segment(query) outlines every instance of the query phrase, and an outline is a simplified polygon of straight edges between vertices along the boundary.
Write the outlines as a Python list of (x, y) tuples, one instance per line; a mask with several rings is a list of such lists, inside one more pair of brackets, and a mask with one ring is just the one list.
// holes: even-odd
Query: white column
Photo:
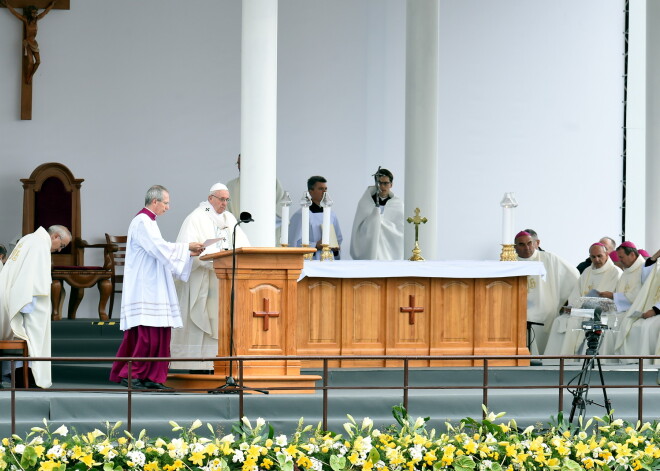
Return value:
[[(406, 67), (405, 188), (405, 217), (413, 216), (414, 208), (419, 207), (421, 211), (420, 215), (428, 218), (428, 223), (419, 226), (419, 239), (422, 255), (427, 260), (436, 259), (438, 252), (438, 165), (437, 160), (438, 118), (438, 0), (407, 0)], [(414, 244), (414, 228), (408, 223), (405, 233), (405, 258), (409, 258)]]
[(251, 212), (255, 222), (243, 226), (253, 246), (272, 247), (276, 245), (275, 236), (275, 221), (276, 203), (275, 198), (277, 107), (277, 44), (278, 0), (242, 0), (242, 45), (241, 90), (241, 181), (240, 190), (241, 210)]
[[(646, 104), (647, 94), (646, 90), (647, 30), (646, 0), (631, 0), (629, 4), (628, 72), (627, 83), (627, 119), (626, 128), (627, 138), (626, 173), (626, 206), (625, 225), (626, 239), (632, 241), (639, 247), (646, 248), (646, 207), (646, 183)], [(621, 242), (619, 237), (616, 242)], [(654, 181), (648, 182), (653, 185)]]
[(647, 133), (646, 138), (646, 237), (644, 248), (652, 254), (660, 247), (660, 217), (658, 217), (658, 209), (660, 205), (660, 186), (656, 181), (660, 172), (660, 135), (657, 131), (660, 125), (660, 43), (660, 28), (660, 2), (649, 0), (646, 4), (647, 11), (646, 34), (646, 60), (647, 74), (646, 91), (647, 95), (646, 124)]

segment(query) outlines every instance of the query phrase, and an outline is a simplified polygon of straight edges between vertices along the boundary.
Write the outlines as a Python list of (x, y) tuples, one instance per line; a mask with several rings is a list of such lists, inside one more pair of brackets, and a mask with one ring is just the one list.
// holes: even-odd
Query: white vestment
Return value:
[[(4, 340), (20, 339), (27, 340), (30, 357), (51, 357), (51, 349), (51, 238), (47, 231), (41, 227), (36, 231), (21, 238), (9, 257), (0, 275), (0, 334)], [(52, 384), (50, 362), (29, 362), (37, 386), (48, 389)], [(28, 312), (31, 307), (32, 311), (26, 314), (20, 311)]]
[[(322, 241), (322, 234), (323, 212), (314, 213), (310, 211), (309, 216), (309, 245), (315, 249), (317, 242)], [(289, 243), (291, 247), (302, 247), (302, 209), (299, 209), (291, 218), (289, 228)], [(341, 245), (343, 239), (336, 214), (333, 210), (331, 213), (331, 224), (333, 225), (339, 246)], [(320, 257), (320, 250), (317, 250), (313, 258), (319, 261)], [(336, 258), (340, 258), (338, 255)]]
[[(578, 353), (578, 349), (584, 339), (584, 332), (582, 328), (582, 323), (585, 319), (581, 317), (577, 317), (563, 314), (557, 317), (553, 322), (544, 354), (549, 355), (573, 355)], [(609, 258), (601, 268), (594, 269), (592, 265), (586, 268), (579, 278), (578, 282), (568, 300), (569, 306), (574, 306), (578, 298), (584, 296), (592, 290), (603, 291), (615, 291), (622, 272)]]
[[(230, 194), (230, 200), (227, 205), (227, 211), (235, 215), (240, 215), (241, 210), (240, 203), (240, 176), (230, 181), (226, 185)], [(280, 202), (283, 198), (285, 193), (279, 180), (280, 179), (276, 179), (276, 193), (275, 197), (276, 211), (276, 231), (275, 246), (279, 246), (281, 238), (281, 223), (282, 207)], [(249, 211), (249, 208), (245, 209)]]
[(182, 326), (180, 311), (173, 279), (173, 276), (185, 281), (189, 277), (192, 261), (187, 243), (170, 243), (163, 239), (155, 219), (153, 219), (144, 212), (149, 210), (145, 208), (132, 220), (128, 230), (121, 311), (120, 329), (125, 331), (137, 326), (166, 327), (178, 328)]
[(660, 316), (654, 316), (647, 319), (641, 318), (636, 319), (632, 317), (636, 311), (643, 313), (653, 308), (653, 306), (660, 307), (660, 263), (656, 263), (643, 285), (637, 297), (627, 312), (621, 324), (620, 330), (616, 335), (615, 353), (623, 355), (652, 355), (656, 353), (660, 331)]
[[(219, 320), (218, 315), (218, 281), (213, 268), (213, 261), (200, 261), (197, 257), (193, 259), (192, 269), (188, 282), (175, 281), (182, 316), (183, 328), (172, 330), (171, 357), (212, 357), (217, 355), (218, 347)], [(204, 201), (185, 218), (177, 238), (180, 243), (201, 242), (220, 237), (221, 241), (206, 248), (203, 254), (209, 254), (232, 248), (232, 236), (237, 220), (229, 211), (218, 214), (208, 202)], [(213, 369), (213, 362), (172, 362), (171, 368), (190, 370)], [(241, 227), (236, 226), (236, 248), (251, 246)]]
[(350, 250), (351, 257), (356, 260), (403, 260), (404, 224), (404, 210), (403, 201), (390, 190), (389, 194), (390, 198), (383, 207), (374, 202), (373, 195), (379, 192), (375, 186), (369, 186), (359, 201), (353, 223)]
[(527, 321), (545, 324), (542, 326), (532, 326), (531, 336), (532, 340), (532, 354), (543, 354), (551, 326), (560, 309), (564, 305), (577, 283), (579, 276), (578, 270), (560, 257), (546, 251), (535, 251), (531, 256), (525, 259), (518, 257), (518, 261), (542, 261), (546, 270), (545, 280), (540, 276), (528, 276), (527, 311)]

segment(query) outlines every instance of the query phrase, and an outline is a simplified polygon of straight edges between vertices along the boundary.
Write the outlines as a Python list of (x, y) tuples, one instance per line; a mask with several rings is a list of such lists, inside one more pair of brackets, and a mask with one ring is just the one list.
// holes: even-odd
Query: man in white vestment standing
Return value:
[[(240, 214), (240, 176), (231, 180), (226, 185), (231, 196), (231, 199), (227, 206), (227, 210), (234, 215)], [(275, 198), (276, 208), (276, 235), (275, 242), (276, 246), (279, 245), (281, 232), (281, 217), (282, 207), (280, 202), (283, 198), (285, 193), (280, 182), (276, 177), (276, 194)], [(240, 167), (241, 156), (239, 153), (236, 164), (240, 173), (241, 165)]]
[[(314, 259), (320, 259), (322, 236), (323, 208), (320, 205), (322, 199), (327, 191), (327, 180), (321, 176), (311, 176), (307, 182), (307, 188), (311, 198), (312, 203), (309, 209), (309, 245), (318, 249), (314, 255)], [(291, 218), (289, 229), (289, 244), (293, 247), (302, 247), (302, 207)], [(333, 249), (333, 254), (336, 259), (340, 259), (340, 248), (343, 238), (336, 214), (333, 210), (331, 213), (331, 223), (335, 233), (339, 247)]]
[[(163, 240), (155, 218), (169, 210), (169, 191), (161, 185), (154, 185), (146, 193), (145, 206), (132, 220), (128, 230), (121, 309), (120, 329), (125, 333), (116, 357), (170, 357), (171, 328), (181, 328), (182, 322), (173, 277), (186, 281), (189, 277), (192, 265), (192, 257), (202, 252), (203, 244), (197, 242), (183, 243), (171, 243)], [(162, 390), (171, 389), (163, 384), (167, 380), (168, 363), (164, 362), (133, 361), (130, 373), (133, 388)], [(117, 360), (113, 364), (109, 380), (128, 386), (129, 363)]]
[(531, 325), (531, 354), (543, 354), (546, 344), (550, 328), (561, 307), (565, 304), (577, 283), (579, 276), (578, 271), (564, 260), (550, 252), (537, 250), (536, 245), (531, 235), (524, 231), (522, 231), (515, 236), (514, 245), (519, 261), (541, 261), (544, 265), (546, 272), (545, 280), (540, 276), (528, 276), (527, 311), (527, 322), (539, 323), (544, 325)]
[(404, 208), (402, 200), (392, 192), (393, 175), (389, 170), (379, 168), (375, 175), (375, 186), (369, 186), (358, 203), (352, 230), (350, 253), (352, 258), (356, 260), (403, 260), (404, 222)]
[[(29, 357), (51, 357), (51, 351), (51, 260), (51, 253), (60, 251), (71, 242), (71, 234), (65, 226), (53, 225), (47, 231), (41, 227), (20, 239), (8, 259), (0, 275), (0, 335), (3, 340), (22, 339), (28, 342)], [(42, 388), (49, 388), (52, 384), (50, 362), (30, 362), (29, 366), (36, 385)], [(4, 363), (5, 368), (11, 365)]]
[[(218, 281), (215, 274), (212, 261), (204, 261), (194, 258), (192, 265), (192, 270), (188, 282), (175, 281), (182, 316), (183, 328), (172, 331), (171, 352), (172, 357), (212, 357), (217, 355), (218, 347), (219, 322), (218, 315)], [(210, 188), (207, 200), (200, 203), (198, 207), (187, 216), (180, 229), (177, 239), (178, 243), (201, 242), (220, 239), (204, 249), (203, 255), (231, 249), (233, 245), (233, 233), (236, 228), (236, 248), (250, 246), (249, 240), (240, 226), (236, 226), (237, 221), (233, 214), (227, 210), (231, 195), (226, 186), (221, 183), (217, 183)], [(213, 362), (173, 362), (170, 368), (192, 370), (213, 370)]]
[[(579, 298), (589, 295), (595, 297), (595, 291), (615, 291), (622, 272), (614, 263), (609, 256), (607, 248), (603, 243), (598, 242), (591, 245), (589, 249), (589, 256), (592, 264), (583, 271), (568, 301), (568, 306), (574, 306)], [(570, 314), (562, 314), (555, 319), (552, 325), (544, 355), (576, 355), (584, 337), (584, 333), (581, 328), (584, 318), (570, 316)]]

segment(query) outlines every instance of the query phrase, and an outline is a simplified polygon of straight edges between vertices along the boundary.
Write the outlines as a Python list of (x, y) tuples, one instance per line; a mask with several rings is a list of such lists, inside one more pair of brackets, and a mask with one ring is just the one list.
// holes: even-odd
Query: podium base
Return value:
[[(311, 394), (315, 393), (315, 389), (303, 389), (306, 388), (315, 388), (316, 382), (322, 380), (321, 376), (315, 375), (268, 375), (258, 376), (254, 376), (245, 376), (243, 382), (245, 386), (254, 389), (265, 389), (273, 387), (284, 387), (293, 389), (279, 390), (270, 390), (269, 394)], [(224, 385), (226, 381), (226, 375), (192, 374), (169, 374), (165, 384), (176, 389), (196, 389), (199, 391), (189, 391), (197, 393), (205, 393)], [(245, 390), (245, 394), (251, 394), (256, 391)]]

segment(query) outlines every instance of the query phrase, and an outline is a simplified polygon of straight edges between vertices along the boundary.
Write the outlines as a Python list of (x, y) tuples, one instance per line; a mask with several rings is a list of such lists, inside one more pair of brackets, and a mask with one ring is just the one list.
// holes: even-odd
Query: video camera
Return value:
[(609, 329), (607, 324), (602, 323), (601, 319), (602, 309), (598, 307), (594, 309), (593, 319), (589, 319), (582, 322), (582, 329), (585, 333), (585, 335), (587, 346), (586, 355), (594, 355), (598, 353), (599, 344), (600, 342), (600, 337), (604, 331)]

